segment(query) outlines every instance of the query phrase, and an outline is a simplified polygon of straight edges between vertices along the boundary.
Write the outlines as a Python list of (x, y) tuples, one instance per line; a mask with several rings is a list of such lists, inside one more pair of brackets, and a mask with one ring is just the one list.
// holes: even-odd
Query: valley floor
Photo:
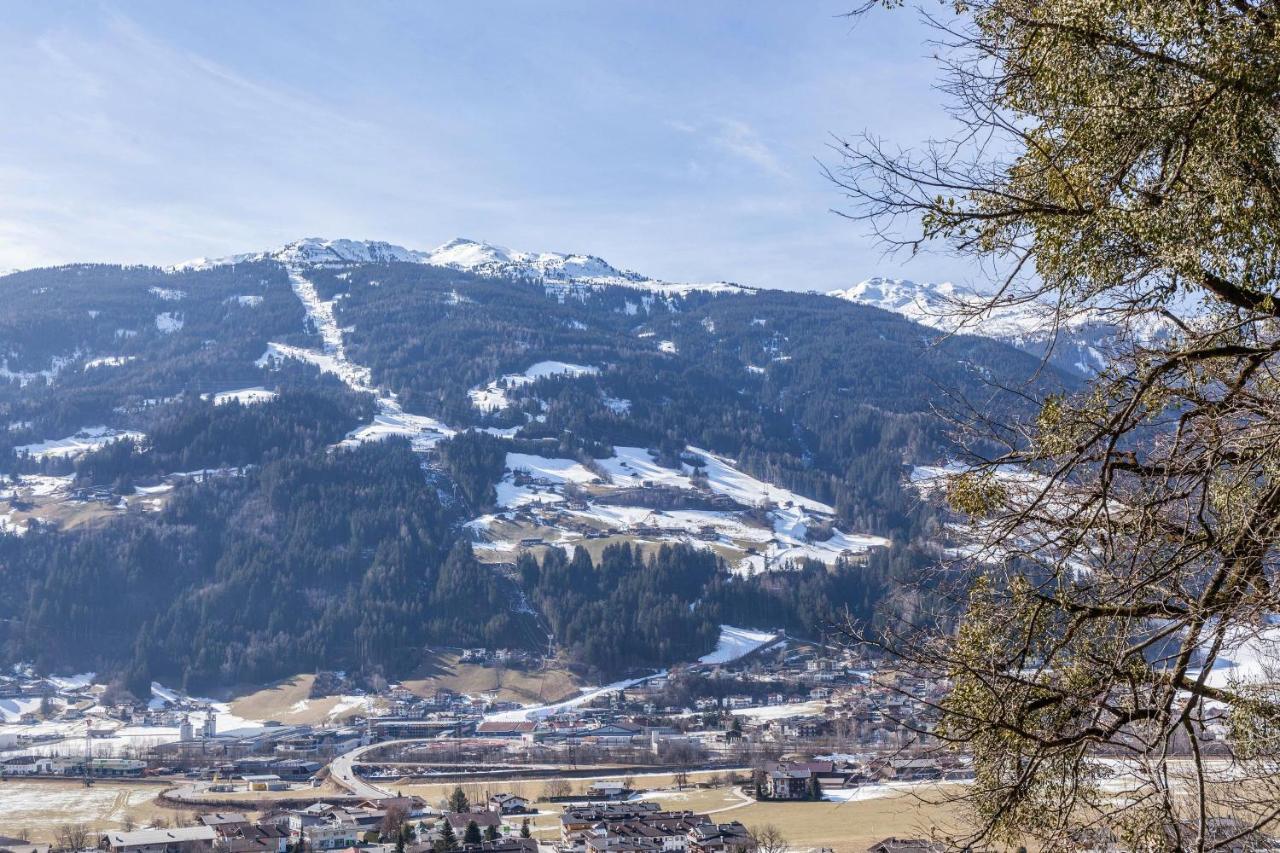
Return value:
[[(671, 774), (635, 775), (631, 778), (648, 791), (642, 798), (660, 802), (664, 808), (694, 810), (724, 822), (738, 820), (750, 827), (772, 824), (778, 827), (796, 851), (822, 846), (841, 853), (862, 853), (871, 843), (888, 836), (921, 836), (958, 829), (960, 821), (953, 807), (940, 803), (949, 789), (934, 784), (905, 789), (876, 788), (867, 799), (848, 802), (755, 803), (730, 787), (675, 789)], [(161, 806), (155, 799), (164, 788), (153, 784), (100, 782), (88, 790), (76, 781), (0, 781), (0, 835), (14, 836), (26, 830), (33, 840), (53, 841), (58, 825), (82, 822), (95, 833), (120, 828), (128, 816), (141, 826), (158, 819), (172, 821), (192, 815)], [(558, 832), (560, 807), (540, 802), (540, 812), (530, 820), (536, 837), (550, 841)], [(436, 804), (444, 800), (454, 784), (396, 785), (398, 793), (419, 795)], [(535, 779), (502, 782), (502, 789), (537, 798), (545, 782)], [(488, 786), (482, 782), (462, 785), (474, 795), (484, 794)], [(574, 791), (580, 793), (596, 779), (573, 780)], [(709, 773), (690, 773), (692, 784), (705, 780)]]

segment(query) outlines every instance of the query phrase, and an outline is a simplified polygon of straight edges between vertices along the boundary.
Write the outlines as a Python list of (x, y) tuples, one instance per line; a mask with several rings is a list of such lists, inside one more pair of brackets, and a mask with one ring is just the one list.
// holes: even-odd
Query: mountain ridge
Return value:
[(598, 256), (578, 253), (518, 251), (483, 241), (458, 236), (426, 252), (382, 241), (309, 237), (293, 241), (275, 249), (215, 258), (198, 258), (168, 267), (174, 271), (204, 269), (247, 262), (274, 261), (290, 265), (313, 267), (335, 267), (371, 263), (402, 262), (449, 268), (489, 277), (504, 277), (543, 282), (550, 287), (597, 287), (620, 286), (674, 295), (696, 291), (718, 293), (730, 292), (751, 293), (757, 289), (729, 282), (671, 282), (651, 278), (634, 271), (619, 269)]

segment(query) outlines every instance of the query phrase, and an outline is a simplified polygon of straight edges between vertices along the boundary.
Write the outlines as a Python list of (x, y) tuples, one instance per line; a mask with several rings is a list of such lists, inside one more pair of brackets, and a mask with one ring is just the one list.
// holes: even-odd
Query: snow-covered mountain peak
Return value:
[(653, 279), (635, 272), (620, 270), (597, 256), (575, 253), (514, 251), (504, 247), (467, 238), (455, 238), (429, 251), (419, 251), (380, 241), (306, 238), (273, 250), (212, 259), (201, 258), (177, 265), (173, 269), (203, 269), (221, 265), (259, 261), (274, 261), (295, 266), (336, 266), (397, 261), (452, 268), (486, 276), (514, 278), (542, 282), (559, 291), (575, 287), (625, 286), (674, 295), (695, 291), (734, 293), (753, 293), (754, 289), (728, 283), (674, 283)]
[[(1012, 340), (1048, 334), (1054, 332), (1055, 318), (1051, 305), (1034, 301), (986, 309), (992, 297), (971, 287), (950, 282), (932, 283), (919, 283), (908, 280), (876, 277), (861, 282), (845, 290), (832, 291), (828, 295), (894, 312), (914, 321), (947, 332), (958, 332)], [(1070, 327), (1092, 324), (1091, 318), (1075, 317), (1066, 323)], [(974, 309), (985, 309), (974, 315)]]
[(436, 265), (447, 266), (464, 269), (470, 269), (491, 264), (509, 263), (512, 259), (512, 254), (509, 249), (480, 241), (460, 237), (453, 239), (426, 253), (424, 262)]
[(828, 295), (902, 314), (916, 321), (938, 328), (949, 328), (948, 319), (954, 314), (958, 303), (976, 304), (982, 297), (976, 290), (948, 282), (936, 283), (919, 283), (904, 279), (873, 277), (844, 290), (831, 291)]
[(1006, 342), (1040, 357), (1047, 355), (1061, 366), (1089, 376), (1107, 363), (1106, 350), (1123, 336), (1136, 341), (1151, 341), (1172, 333), (1172, 324), (1164, 317), (1151, 315), (1120, 329), (1110, 321), (1105, 312), (1094, 309), (1075, 313), (1066, 318), (1056, 317), (1052, 305), (1033, 300), (987, 309), (992, 297), (970, 287), (949, 282), (919, 283), (908, 280), (874, 277), (843, 290), (832, 291), (827, 295), (893, 312), (937, 330), (982, 336)]

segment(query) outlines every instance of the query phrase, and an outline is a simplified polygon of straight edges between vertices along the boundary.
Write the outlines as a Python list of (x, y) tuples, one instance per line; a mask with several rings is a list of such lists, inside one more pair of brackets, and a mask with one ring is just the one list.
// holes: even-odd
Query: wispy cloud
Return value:
[(719, 154), (726, 154), (738, 161), (748, 164), (776, 177), (789, 177), (789, 173), (779, 157), (749, 122), (735, 118), (722, 118), (711, 122), (696, 124), (681, 120), (667, 120), (667, 126), (679, 132), (696, 138)]
[(773, 150), (768, 146), (752, 126), (745, 122), (735, 119), (720, 119), (713, 140), (717, 146), (730, 154), (755, 165), (762, 170), (784, 178), (788, 173)]

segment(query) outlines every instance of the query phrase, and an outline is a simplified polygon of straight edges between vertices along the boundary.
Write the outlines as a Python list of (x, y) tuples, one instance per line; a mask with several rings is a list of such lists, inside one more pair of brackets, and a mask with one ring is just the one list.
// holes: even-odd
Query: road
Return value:
[(384, 741), (358, 747), (333, 759), (329, 765), (331, 779), (336, 783), (358, 797), (375, 799), (395, 796), (392, 792), (361, 778), (355, 773), (354, 766), (364, 754), (375, 749), (426, 742), (421, 738)]

